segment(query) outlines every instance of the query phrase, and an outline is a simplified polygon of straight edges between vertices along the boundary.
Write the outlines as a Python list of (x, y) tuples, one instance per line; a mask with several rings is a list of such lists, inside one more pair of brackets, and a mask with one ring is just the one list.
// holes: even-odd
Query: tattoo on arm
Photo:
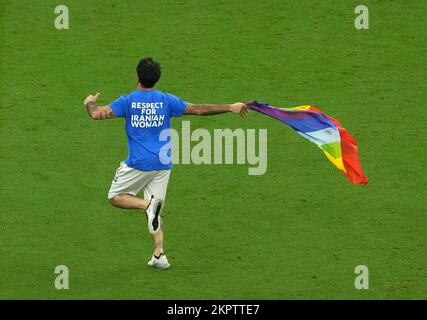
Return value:
[(112, 111), (110, 107), (101, 107), (97, 106), (95, 102), (89, 102), (86, 106), (89, 115), (92, 119), (97, 120), (101, 120), (108, 119), (116, 117), (115, 116), (114, 112)]
[(227, 104), (220, 105), (212, 104), (190, 104), (192, 103), (188, 104), (185, 110), (184, 114), (191, 115), (202, 115), (202, 116), (219, 114), (229, 112), (231, 111), (231, 105)]

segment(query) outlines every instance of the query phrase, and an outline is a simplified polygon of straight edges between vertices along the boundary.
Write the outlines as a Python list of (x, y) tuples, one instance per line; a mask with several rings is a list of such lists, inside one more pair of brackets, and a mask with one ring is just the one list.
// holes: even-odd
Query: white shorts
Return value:
[(120, 166), (117, 170), (108, 194), (108, 199), (111, 199), (120, 194), (129, 194), (135, 196), (143, 189), (144, 191), (144, 199), (150, 200), (152, 196), (158, 199), (165, 199), (168, 183), (170, 176), (170, 170), (148, 171), (143, 171), (133, 168), (128, 167), (125, 162), (121, 162)]

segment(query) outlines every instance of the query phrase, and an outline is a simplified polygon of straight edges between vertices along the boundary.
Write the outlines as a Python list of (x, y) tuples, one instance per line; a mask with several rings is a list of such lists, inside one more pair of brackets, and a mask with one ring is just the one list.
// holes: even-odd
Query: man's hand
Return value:
[(84, 104), (85, 106), (89, 106), (91, 104), (96, 104), (96, 102), (100, 95), (100, 93), (99, 92), (94, 95), (95, 96), (91, 95), (87, 96), (85, 100), (84, 99)]
[(244, 117), (248, 115), (248, 107), (243, 103), (239, 102), (231, 105), (231, 110), (233, 113), (240, 114), (240, 116)]

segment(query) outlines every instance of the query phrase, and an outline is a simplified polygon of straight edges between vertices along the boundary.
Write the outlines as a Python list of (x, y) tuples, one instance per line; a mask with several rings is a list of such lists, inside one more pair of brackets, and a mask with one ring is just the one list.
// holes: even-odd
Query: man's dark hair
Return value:
[(153, 88), (160, 78), (161, 74), (161, 71), (160, 64), (154, 61), (152, 58), (148, 57), (149, 58), (144, 58), (140, 60), (137, 67), (137, 71), (138, 79), (141, 85), (146, 88)]

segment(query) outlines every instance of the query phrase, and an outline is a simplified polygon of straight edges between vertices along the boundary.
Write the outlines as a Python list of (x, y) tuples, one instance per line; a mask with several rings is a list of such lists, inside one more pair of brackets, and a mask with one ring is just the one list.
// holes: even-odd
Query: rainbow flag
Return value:
[(359, 161), (358, 152), (358, 148), (356, 140), (350, 135), (346, 129), (342, 127), (339, 121), (325, 114), (318, 109), (312, 106), (301, 106), (294, 108), (286, 109), (273, 107), (266, 103), (259, 103), (254, 101), (246, 104), (251, 109), (269, 116), (278, 120), (290, 126), (299, 134), (312, 142), (318, 146), (329, 160), (354, 184), (367, 184), (368, 182), (363, 172)]

